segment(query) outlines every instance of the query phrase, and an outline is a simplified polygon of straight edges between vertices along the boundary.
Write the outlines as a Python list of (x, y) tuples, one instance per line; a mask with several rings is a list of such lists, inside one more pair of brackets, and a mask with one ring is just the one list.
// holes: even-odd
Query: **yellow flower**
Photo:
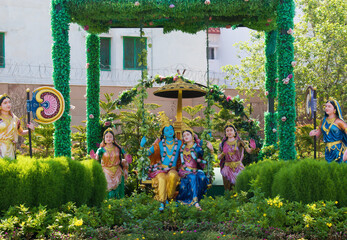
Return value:
[(183, 234), (185, 232), (182, 231), (179, 233)]
[(326, 223), (326, 225), (330, 228), (332, 225), (332, 223)]
[(309, 224), (308, 224), (304, 227), (309, 228)]
[(239, 211), (240, 210), (236, 210), (237, 214)]
[(176, 232), (174, 232), (173, 235), (176, 235)]
[(145, 237), (142, 237), (142, 239), (145, 239)]
[(79, 219), (75, 221), (74, 224), (75, 226), (79, 226), (83, 225), (83, 219)]
[(236, 193), (232, 196), (237, 197), (239, 195)]
[(335, 204), (338, 204), (338, 201), (335, 201)]
[(111, 209), (111, 205), (108, 205), (108, 208)]
[(264, 213), (263, 216), (266, 217), (266, 213)]

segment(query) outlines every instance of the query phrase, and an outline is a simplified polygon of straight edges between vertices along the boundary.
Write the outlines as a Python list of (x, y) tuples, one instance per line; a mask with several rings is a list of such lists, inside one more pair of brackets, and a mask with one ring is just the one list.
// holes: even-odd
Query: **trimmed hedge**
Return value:
[(80, 162), (65, 157), (38, 159), (20, 156), (17, 160), (0, 159), (0, 210), (8, 209), (11, 206), (22, 204), (29, 206), (45, 205), (49, 208), (54, 208), (70, 201), (74, 202), (79, 206), (83, 204), (87, 204), (91, 206), (98, 205), (106, 198), (106, 188), (107, 184), (100, 164), (93, 160), (88, 160)]
[(254, 186), (260, 188), (266, 197), (274, 197), (278, 195), (287, 200), (308, 203), (321, 200), (325, 200), (338, 201), (340, 206), (347, 206), (347, 177), (347, 164), (328, 163), (324, 161), (319, 161), (311, 159), (307, 159), (299, 161), (263, 161), (247, 167), (238, 177), (236, 183), (236, 191), (249, 191), (252, 181), (254, 181)]

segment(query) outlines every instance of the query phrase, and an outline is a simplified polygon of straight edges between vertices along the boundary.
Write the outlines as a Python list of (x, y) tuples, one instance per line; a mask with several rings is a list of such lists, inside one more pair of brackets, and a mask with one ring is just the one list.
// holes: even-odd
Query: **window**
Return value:
[(111, 70), (111, 38), (100, 38), (100, 69), (106, 71)]
[(211, 60), (215, 60), (216, 58), (216, 48), (212, 47), (209, 47), (208, 50), (208, 59)]
[(139, 70), (143, 69), (143, 65), (141, 64), (140, 66), (139, 61), (139, 60), (142, 49), (147, 49), (147, 40), (148, 39), (144, 38), (144, 42), (141, 42), (141, 38), (137, 37), (124, 37), (123, 46), (123, 67), (124, 69), (133, 70)]
[(5, 34), (1, 32), (0, 33), (0, 67), (5, 67)]

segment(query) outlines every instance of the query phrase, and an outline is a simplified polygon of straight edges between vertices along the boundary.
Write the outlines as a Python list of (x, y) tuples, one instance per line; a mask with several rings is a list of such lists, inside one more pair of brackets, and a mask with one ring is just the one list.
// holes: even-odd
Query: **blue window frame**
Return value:
[(142, 39), (145, 40), (141, 42), (141, 38), (137, 37), (124, 37), (123, 40), (123, 69), (128, 70), (142, 70), (143, 68), (143, 64), (140, 64), (139, 59), (140, 59), (140, 55), (143, 49), (147, 49), (147, 40), (146, 38)]
[(111, 69), (111, 38), (107, 38), (104, 37), (100, 38), (100, 69), (104, 71), (110, 71)]
[(5, 67), (5, 34), (2, 32), (0, 32), (0, 67), (3, 68)]

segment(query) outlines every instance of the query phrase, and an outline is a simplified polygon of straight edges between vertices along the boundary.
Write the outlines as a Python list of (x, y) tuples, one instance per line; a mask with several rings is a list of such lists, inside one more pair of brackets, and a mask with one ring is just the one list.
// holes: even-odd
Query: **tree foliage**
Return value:
[[(296, 0), (297, 12), (294, 34), (295, 60), (297, 64), (294, 69), (296, 89), (296, 100), (298, 117), (302, 116), (306, 89), (310, 85), (317, 87), (318, 107), (321, 115), (323, 112), (323, 104), (329, 97), (333, 97), (338, 100), (342, 108), (346, 119), (347, 105), (342, 104), (347, 101), (347, 86), (346, 82), (347, 58), (347, 42), (345, 38), (347, 30), (345, 14), (346, 5), (346, 1), (340, 0), (325, 0), (321, 1), (315, 0)], [(241, 59), (241, 65), (228, 65), (223, 68), (227, 73), (227, 77), (231, 79), (234, 86), (244, 94), (251, 97), (254, 92), (252, 89), (264, 89), (265, 82), (264, 67), (265, 60), (264, 45), (264, 33), (252, 31), (250, 40), (246, 42), (240, 42), (235, 45), (242, 53), (247, 55)]]

